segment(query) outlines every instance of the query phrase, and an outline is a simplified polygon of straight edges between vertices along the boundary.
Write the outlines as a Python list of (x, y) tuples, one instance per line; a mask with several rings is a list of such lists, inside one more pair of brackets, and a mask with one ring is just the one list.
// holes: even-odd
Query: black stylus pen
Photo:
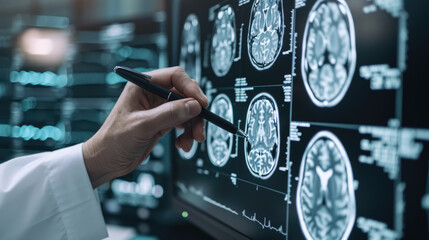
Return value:
[[(152, 77), (148, 75), (137, 72), (129, 68), (120, 66), (116, 66), (114, 69), (114, 72), (122, 77), (127, 80), (152, 93), (157, 95), (162, 98), (166, 99), (167, 101), (171, 101), (183, 99), (183, 97), (176, 94), (146, 79), (152, 79)], [(243, 131), (234, 125), (230, 122), (202, 107), (202, 110), (199, 116), (214, 124), (227, 131), (235, 135), (235, 134), (243, 138), (247, 138), (247, 136), (244, 131)]]

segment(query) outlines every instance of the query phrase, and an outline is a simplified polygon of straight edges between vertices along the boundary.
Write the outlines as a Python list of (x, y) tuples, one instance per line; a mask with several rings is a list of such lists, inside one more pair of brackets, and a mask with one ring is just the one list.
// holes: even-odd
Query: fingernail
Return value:
[(199, 103), (195, 100), (191, 100), (187, 102), (186, 101), (185, 105), (188, 111), (188, 114), (191, 115), (195, 116), (196, 115), (200, 113), (201, 109), (201, 107)]

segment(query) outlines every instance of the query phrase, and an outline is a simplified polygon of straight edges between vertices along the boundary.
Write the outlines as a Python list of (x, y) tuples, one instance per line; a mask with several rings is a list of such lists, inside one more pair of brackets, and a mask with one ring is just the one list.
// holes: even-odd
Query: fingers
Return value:
[(194, 99), (184, 99), (165, 103), (155, 108), (148, 110), (140, 112), (141, 116), (140, 117), (142, 126), (147, 133), (155, 134), (166, 129), (172, 128), (180, 125), (196, 117), (201, 111), (201, 105)]
[(191, 149), (193, 144), (194, 144), (194, 139), (199, 142), (201, 142), (205, 141), (206, 137), (205, 132), (205, 120), (197, 117), (193, 119), (185, 124), (186, 125), (184, 133), (177, 138), (175, 144), (176, 148), (181, 148), (185, 151), (187, 152)]
[(198, 117), (191, 120), (192, 130), (192, 135), (195, 140), (199, 142), (201, 142), (205, 141), (206, 138), (205, 133), (205, 120), (199, 117)]
[(190, 123), (188, 123), (183, 134), (178, 137), (175, 142), (175, 146), (182, 149), (186, 152), (189, 152), (191, 149), (194, 142), (194, 139), (192, 135), (192, 129), (190, 125)]
[(208, 107), (208, 100), (201, 89), (196, 81), (191, 79), (181, 67), (171, 67), (173, 68), (168, 68), (156, 70), (152, 71), (146, 74), (153, 76), (152, 77), (151, 81), (164, 87), (169, 89), (174, 88), (185, 95), (186, 97), (195, 99), (204, 107)]

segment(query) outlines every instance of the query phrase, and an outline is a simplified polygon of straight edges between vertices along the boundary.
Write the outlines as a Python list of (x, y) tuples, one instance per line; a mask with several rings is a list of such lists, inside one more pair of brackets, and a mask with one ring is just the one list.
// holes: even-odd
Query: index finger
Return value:
[(179, 67), (170, 67), (172, 68), (167, 68), (155, 70), (147, 73), (147, 74), (152, 76), (151, 81), (164, 87), (170, 89), (175, 88), (189, 98), (193, 98), (197, 100), (203, 107), (208, 107), (208, 100), (201, 89), (196, 81), (190, 78), (183, 68)]

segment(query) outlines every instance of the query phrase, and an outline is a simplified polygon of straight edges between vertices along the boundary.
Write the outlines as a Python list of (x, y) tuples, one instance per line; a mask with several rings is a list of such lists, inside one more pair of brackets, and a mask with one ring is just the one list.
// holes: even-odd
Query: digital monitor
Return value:
[[(207, 139), (204, 143), (195, 143), (189, 152), (173, 149), (173, 205), (182, 215), (218, 239), (305, 239), (309, 240), (378, 239), (427, 239), (429, 199), (427, 180), (428, 176), (429, 118), (417, 115), (422, 110), (427, 113), (428, 96), (418, 87), (418, 81), (411, 73), (420, 71), (412, 63), (419, 61), (417, 45), (409, 46), (421, 36), (414, 24), (419, 22), (414, 16), (418, 10), (401, 0), (376, 1), (368, 0), (240, 0), (231, 1), (204, 0), (173, 1), (173, 23), (176, 27), (171, 38), (175, 63), (183, 67), (190, 76), (198, 82), (207, 95), (210, 103), (209, 110), (234, 124), (246, 132), (248, 139), (239, 138), (210, 123), (205, 126)], [(176, 131), (177, 136), (184, 131)]]

